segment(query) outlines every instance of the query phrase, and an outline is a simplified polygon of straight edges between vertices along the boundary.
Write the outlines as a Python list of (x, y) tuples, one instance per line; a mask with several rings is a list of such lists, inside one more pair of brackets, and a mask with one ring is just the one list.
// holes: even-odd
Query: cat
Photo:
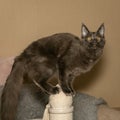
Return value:
[(101, 25), (96, 32), (90, 32), (86, 26), (86, 25), (82, 24), (81, 29), (81, 39), (78, 37), (70, 33), (60, 33), (45, 37), (31, 43), (20, 55), (16, 57), (11, 72), (8, 77), (5, 84), (2, 95), (1, 102), (1, 120), (15, 120), (16, 111), (17, 109), (17, 105), (19, 97), (19, 93), (21, 89), (22, 84), (27, 80), (34, 83), (41, 88), (41, 90), (48, 94), (54, 94), (59, 93), (59, 88), (55, 86), (50, 85), (47, 81), (53, 76), (55, 72), (57, 72), (59, 77), (59, 84), (66, 95), (69, 95), (74, 94), (74, 89), (73, 91), (72, 83), (76, 76), (80, 75), (81, 73), (85, 73), (91, 69), (97, 62), (101, 57), (103, 52), (103, 50), (105, 43), (105, 29), (104, 24), (101, 24)]

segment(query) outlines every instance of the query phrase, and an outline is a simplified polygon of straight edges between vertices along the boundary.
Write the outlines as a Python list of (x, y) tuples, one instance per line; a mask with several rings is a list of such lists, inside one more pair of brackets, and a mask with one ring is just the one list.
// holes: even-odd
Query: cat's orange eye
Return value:
[(89, 43), (91, 41), (91, 37), (88, 37), (87, 40)]
[(101, 40), (101, 38), (100, 37), (96, 37), (97, 41), (100, 42)]

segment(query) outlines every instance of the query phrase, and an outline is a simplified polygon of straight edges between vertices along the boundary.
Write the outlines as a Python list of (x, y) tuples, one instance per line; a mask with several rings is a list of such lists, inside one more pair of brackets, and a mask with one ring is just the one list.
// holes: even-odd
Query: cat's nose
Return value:
[(97, 43), (97, 39), (93, 39), (93, 43), (96, 44)]
[(92, 43), (92, 49), (96, 49), (97, 45), (97, 43), (98, 42), (94, 41)]
[(95, 38), (92, 42), (93, 45), (96, 45), (97, 44), (97, 40)]
[(96, 49), (97, 48), (96, 44), (93, 43), (89, 45), (89, 48), (92, 49)]
[(92, 48), (95, 49), (96, 49), (96, 44), (93, 44)]

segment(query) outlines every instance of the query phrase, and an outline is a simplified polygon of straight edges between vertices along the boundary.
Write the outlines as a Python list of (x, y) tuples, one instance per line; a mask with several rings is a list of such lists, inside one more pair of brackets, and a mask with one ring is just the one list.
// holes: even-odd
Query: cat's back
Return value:
[(59, 54), (59, 52), (63, 52), (67, 50), (69, 48), (74, 44), (80, 44), (80, 39), (76, 36), (70, 33), (59, 33), (52, 35), (45, 38), (40, 39), (39, 42), (44, 48), (45, 46), (45, 50), (48, 50), (49, 52)]
[(59, 41), (64, 43), (65, 42), (79, 43), (80, 41), (79, 37), (73, 34), (69, 33), (59, 33), (52, 36), (55, 37), (55, 41)]
[(58, 49), (62, 47), (63, 45), (65, 47), (66, 45), (66, 49), (68, 45), (71, 45), (71, 43), (75, 44), (73, 43), (79, 44), (80, 42), (80, 41), (79, 37), (76, 36), (70, 33), (56, 33), (58, 34), (54, 34), (50, 36), (40, 39), (39, 40), (39, 44), (41, 44), (41, 45), (46, 47), (44, 48), (57, 48)]
[[(39, 44), (42, 44), (42, 43), (45, 44), (45, 43), (52, 43), (54, 45), (54, 43), (58, 43), (58, 42), (70, 42), (71, 41), (75, 42), (75, 41), (79, 41), (80, 40), (79, 37), (76, 36), (76, 35), (70, 33), (58, 33), (49, 36), (41, 38), (38, 40)], [(53, 42), (55, 42), (53, 43)]]
[(70, 48), (71, 44), (78, 44), (80, 40), (78, 37), (70, 33), (56, 33), (58, 34), (53, 34), (53, 35), (41, 38), (33, 42), (25, 49), (23, 53), (30, 56), (31, 58), (31, 55), (39, 55), (39, 54), (47, 56), (51, 56), (55, 57), (59, 55), (57, 54), (60, 54), (61, 51), (62, 53), (68, 49), (69, 46)]

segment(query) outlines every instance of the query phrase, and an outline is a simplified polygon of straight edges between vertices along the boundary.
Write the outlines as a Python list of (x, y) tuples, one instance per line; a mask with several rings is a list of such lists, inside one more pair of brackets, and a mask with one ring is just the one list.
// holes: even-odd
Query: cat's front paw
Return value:
[(74, 96), (75, 95), (75, 91), (72, 90), (72, 91), (69, 89), (64, 89), (63, 91), (66, 95), (67, 96)]
[(59, 87), (54, 87), (52, 90), (52, 94), (58, 94), (60, 91)]
[(68, 93), (69, 92), (65, 93), (67, 97), (68, 96), (73, 96), (74, 97), (75, 96), (75, 92), (70, 92)]
[(73, 91), (69, 93), (64, 93), (68, 96), (73, 96), (74, 97), (76, 93), (77, 92)]
[(76, 91), (72, 89), (71, 88), (71, 93), (70, 94), (74, 97), (76, 93)]

